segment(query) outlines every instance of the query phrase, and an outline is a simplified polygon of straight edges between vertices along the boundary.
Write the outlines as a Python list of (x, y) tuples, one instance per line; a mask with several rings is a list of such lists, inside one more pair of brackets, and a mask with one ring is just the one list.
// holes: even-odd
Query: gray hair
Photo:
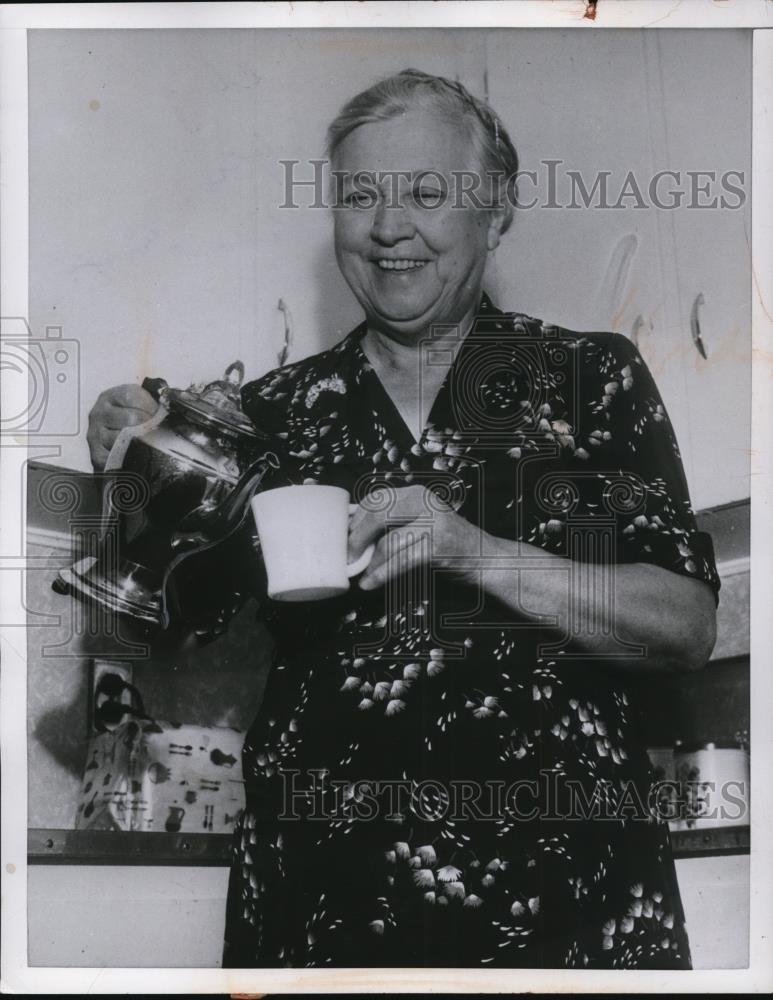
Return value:
[[(486, 102), (473, 96), (461, 83), (413, 69), (407, 69), (380, 81), (355, 96), (344, 106), (327, 130), (327, 154), (332, 162), (338, 149), (348, 135), (362, 125), (391, 119), (417, 107), (433, 107), (456, 126), (463, 119), (470, 128), (480, 167), (498, 180), (498, 199), (507, 212), (502, 232), (506, 231), (512, 222), (518, 166), (517, 152), (501, 120)], [(503, 186), (505, 197), (501, 197)]]

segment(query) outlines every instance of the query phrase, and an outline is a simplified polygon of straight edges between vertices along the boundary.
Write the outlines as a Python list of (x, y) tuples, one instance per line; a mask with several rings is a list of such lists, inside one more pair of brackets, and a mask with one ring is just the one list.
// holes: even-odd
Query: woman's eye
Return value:
[(443, 192), (439, 188), (422, 186), (413, 190), (412, 194), (414, 202), (421, 207), (429, 208), (433, 208), (440, 204), (443, 199)]
[(359, 192), (355, 191), (350, 193), (343, 198), (343, 203), (346, 207), (357, 208), (372, 208), (375, 201), (374, 196), (366, 192)]

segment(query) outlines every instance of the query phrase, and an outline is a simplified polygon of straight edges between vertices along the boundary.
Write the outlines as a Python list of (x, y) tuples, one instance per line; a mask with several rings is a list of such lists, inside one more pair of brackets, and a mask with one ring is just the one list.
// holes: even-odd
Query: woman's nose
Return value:
[(410, 238), (414, 235), (415, 230), (412, 220), (402, 205), (388, 205), (386, 199), (379, 199), (373, 219), (371, 230), (371, 237), (377, 242), (384, 244), (393, 244), (403, 239)]

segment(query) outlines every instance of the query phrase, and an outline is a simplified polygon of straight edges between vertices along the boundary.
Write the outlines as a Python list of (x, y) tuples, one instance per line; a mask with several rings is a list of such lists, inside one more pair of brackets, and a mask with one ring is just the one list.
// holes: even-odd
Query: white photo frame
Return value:
[[(745, 113), (752, 115), (752, 308), (751, 579), (751, 743), (754, 795), (751, 825), (750, 926), (749, 969), (696, 970), (688, 973), (539, 970), (338, 969), (228, 970), (221, 969), (33, 967), (28, 964), (27, 915), (27, 796), (25, 612), (22, 583), (27, 566), (25, 541), (24, 464), (29, 457), (56, 458), (55, 450), (39, 446), (22, 434), (3, 437), (0, 458), (2, 485), (2, 542), (0, 550), (0, 638), (3, 661), (0, 679), (2, 731), (2, 881), (5, 912), (2, 924), (2, 981), (5, 991), (27, 993), (270, 993), (441, 992), (457, 993), (536, 992), (768, 992), (773, 986), (773, 958), (769, 945), (773, 924), (773, 843), (771, 839), (773, 740), (769, 734), (768, 707), (773, 701), (773, 683), (767, 663), (773, 639), (773, 623), (769, 611), (773, 598), (773, 447), (768, 429), (773, 425), (773, 135), (773, 38), (765, 0), (694, 0), (690, 4), (658, 0), (586, 3), (580, 0), (557, 3), (529, 0), (519, 3), (445, 3), (143, 4), (35, 4), (5, 7), (0, 13), (0, 78), (2, 141), (2, 316), (14, 320), (29, 318), (29, 205), (27, 32), (31, 30), (233, 29), (412, 28), (549, 28), (560, 31), (704, 28), (717, 31), (740, 28), (753, 32), (753, 97)], [(2, 371), (3, 412), (23, 412), (28, 404), (19, 384)]]

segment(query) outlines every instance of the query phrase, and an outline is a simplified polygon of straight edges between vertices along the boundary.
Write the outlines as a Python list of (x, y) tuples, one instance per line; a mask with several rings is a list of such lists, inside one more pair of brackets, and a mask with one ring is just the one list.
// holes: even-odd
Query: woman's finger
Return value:
[(118, 435), (119, 431), (108, 427), (103, 426), (99, 428), (98, 435), (98, 443), (108, 454), (113, 446)]
[(348, 557), (350, 561), (354, 561), (364, 552), (368, 545), (375, 541), (386, 529), (382, 516), (358, 506), (356, 510), (350, 514), (348, 544)]
[(369, 565), (359, 580), (359, 587), (368, 590), (382, 586), (390, 579), (401, 575), (422, 564), (429, 562), (431, 555), (431, 535), (425, 526), (413, 522), (406, 526), (397, 527), (380, 538)]
[(110, 451), (110, 445), (104, 439), (104, 432), (100, 431), (97, 435), (89, 438), (89, 445), (92, 464), (96, 471), (102, 471)]
[(366, 497), (364, 504), (350, 504), (349, 542), (348, 549), (349, 559), (357, 559), (368, 545), (375, 541), (387, 531), (393, 531), (397, 526), (413, 522), (428, 509), (424, 499), (425, 488), (420, 486), (409, 486), (396, 489), (393, 501), (386, 510), (369, 510)]
[(126, 384), (110, 388), (106, 393), (106, 402), (111, 406), (133, 410), (138, 410), (144, 413), (149, 417), (155, 413), (159, 404), (151, 394), (141, 386), (134, 384)]
[(112, 405), (105, 409), (102, 420), (102, 425), (107, 428), (118, 431), (128, 426), (136, 426), (149, 420), (152, 415), (146, 411), (131, 407), (116, 406)]

